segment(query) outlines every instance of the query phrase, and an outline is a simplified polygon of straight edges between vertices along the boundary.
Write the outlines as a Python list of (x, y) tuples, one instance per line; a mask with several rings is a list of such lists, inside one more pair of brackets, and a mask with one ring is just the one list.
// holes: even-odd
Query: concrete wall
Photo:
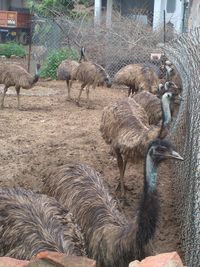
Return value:
[(0, 0), (0, 9), (3, 10), (8, 10), (10, 6), (12, 9), (12, 7), (17, 8), (21, 8), (25, 7), (25, 1), (23, 0)]
[(8, 0), (0, 0), (0, 9), (3, 10), (8, 10), (9, 4), (10, 6), (10, 1)]
[(188, 21), (188, 28), (189, 30), (194, 28), (200, 26), (200, 0), (194, 0), (192, 1), (191, 1), (189, 14)]
[(154, 5), (154, 11), (153, 28), (155, 29), (159, 27), (159, 26), (163, 26), (163, 10), (166, 10), (166, 23), (170, 21), (170, 22), (174, 24), (174, 28), (176, 33), (181, 33), (182, 31), (183, 18), (184, 8), (184, 1), (177, 0), (173, 0), (175, 1), (175, 11), (172, 13), (168, 13), (167, 10), (167, 1), (169, 0), (155, 0)]

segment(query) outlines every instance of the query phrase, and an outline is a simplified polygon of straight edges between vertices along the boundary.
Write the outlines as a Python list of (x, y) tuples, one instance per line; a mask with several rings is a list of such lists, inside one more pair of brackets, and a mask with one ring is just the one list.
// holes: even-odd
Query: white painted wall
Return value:
[(183, 16), (184, 6), (184, 0), (175, 0), (176, 2), (175, 12), (173, 13), (167, 13), (167, 0), (154, 0), (154, 11), (153, 28), (156, 29), (161, 25), (163, 26), (163, 10), (166, 10), (166, 23), (170, 21), (170, 22), (174, 24), (174, 28), (177, 33), (181, 33), (182, 31)]
[(94, 24), (97, 26), (101, 24), (101, 20), (102, 6), (102, 0), (95, 0), (94, 11)]
[(200, 25), (200, 0), (193, 0), (189, 16), (188, 21), (188, 27), (189, 31), (190, 29), (194, 29), (195, 27), (199, 27)]

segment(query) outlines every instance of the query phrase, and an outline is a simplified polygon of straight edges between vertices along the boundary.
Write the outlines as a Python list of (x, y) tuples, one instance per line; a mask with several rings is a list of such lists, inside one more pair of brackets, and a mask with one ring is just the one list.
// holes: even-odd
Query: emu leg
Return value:
[(66, 80), (67, 87), (68, 93), (67, 100), (71, 100), (71, 94), (70, 96), (72, 82), (68, 80)]
[(124, 181), (124, 175), (127, 163), (127, 159), (125, 156), (124, 160), (119, 150), (116, 150), (117, 160), (119, 170), (120, 174), (120, 182), (121, 196), (123, 200), (125, 196)]
[(79, 106), (80, 98), (83, 90), (86, 85), (84, 82), (81, 86), (78, 97), (76, 101), (78, 106)]
[(128, 90), (128, 97), (134, 95), (135, 90), (135, 86), (130, 86)]
[(132, 89), (133, 88), (129, 87), (128, 92), (128, 97), (129, 97), (132, 91)]
[(19, 96), (20, 91), (20, 87), (16, 86), (18, 87), (15, 87), (17, 94), (17, 101), (18, 103), (17, 108), (20, 109), (20, 94)]
[(87, 102), (87, 107), (89, 110), (90, 106), (89, 93), (89, 84), (86, 88)]
[(4, 107), (4, 100), (6, 93), (8, 89), (7, 85), (6, 87), (5, 85), (3, 95), (1, 101), (1, 109), (5, 108)]

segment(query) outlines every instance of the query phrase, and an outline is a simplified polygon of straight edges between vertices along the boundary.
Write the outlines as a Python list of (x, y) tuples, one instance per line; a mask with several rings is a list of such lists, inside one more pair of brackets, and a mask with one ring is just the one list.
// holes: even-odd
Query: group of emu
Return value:
[[(45, 180), (43, 194), (39, 194), (22, 188), (0, 188), (0, 256), (9, 256), (21, 259), (29, 259), (38, 252), (46, 250), (61, 252), (68, 255), (87, 256), (96, 260), (98, 267), (127, 267), (130, 262), (136, 259), (140, 260), (152, 253), (149, 246), (158, 225), (159, 211), (159, 199), (157, 195), (157, 174), (158, 168), (162, 162), (168, 159), (183, 160), (181, 156), (175, 151), (171, 143), (165, 138), (168, 134), (174, 110), (179, 106), (181, 81), (170, 61), (166, 62), (157, 66), (151, 63), (145, 64), (133, 64), (123, 67), (115, 76), (112, 82), (129, 86), (129, 96), (119, 100), (104, 108), (100, 125), (102, 136), (115, 152), (119, 169), (121, 196), (125, 200), (124, 176), (127, 161), (136, 162), (140, 160), (144, 160), (144, 174), (143, 191), (137, 212), (132, 219), (128, 220), (124, 214), (117, 208), (117, 201), (111, 195), (102, 177), (94, 169), (82, 164), (67, 164), (58, 168), (56, 172), (52, 172)], [(68, 60), (63, 61), (57, 70), (58, 78), (66, 81), (68, 89), (68, 98), (71, 99), (71, 93), (72, 81), (76, 79), (82, 83), (77, 102), (79, 104), (82, 91), (86, 87), (87, 100), (89, 106), (89, 88), (106, 83), (109, 88), (111, 84), (111, 79), (103, 67), (90, 61), (86, 58), (84, 49), (81, 49), (81, 58), (79, 62)], [(18, 98), (18, 107), (20, 107), (19, 97), (20, 87), (27, 89), (31, 88), (38, 80), (38, 73), (33, 77), (20, 67), (11, 65), (1, 64), (0, 69), (0, 83), (6, 85), (1, 102), (1, 109), (4, 105), (4, 98), (8, 87), (15, 86)]]

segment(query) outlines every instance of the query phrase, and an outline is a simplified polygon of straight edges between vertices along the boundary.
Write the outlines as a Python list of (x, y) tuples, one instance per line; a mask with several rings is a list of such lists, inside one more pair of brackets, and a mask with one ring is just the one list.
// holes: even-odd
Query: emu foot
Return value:
[(79, 107), (81, 107), (80, 103), (76, 100), (75, 101), (76, 105)]
[(91, 109), (94, 110), (96, 108), (94, 106), (88, 105), (87, 104), (87, 109)]

